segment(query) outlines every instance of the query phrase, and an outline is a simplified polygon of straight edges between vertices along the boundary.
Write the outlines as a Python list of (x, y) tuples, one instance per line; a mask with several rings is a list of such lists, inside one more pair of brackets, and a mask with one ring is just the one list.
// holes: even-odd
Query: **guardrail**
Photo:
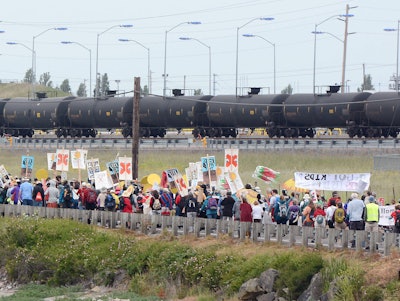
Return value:
[[(185, 148), (200, 149), (204, 148), (211, 149), (220, 149), (233, 148), (255, 150), (287, 149), (291, 150), (302, 149), (395, 149), (400, 148), (400, 139), (378, 139), (374, 140), (360, 139), (279, 139), (257, 138), (209, 138), (206, 142), (189, 138), (142, 138), (140, 141), (140, 148), (147, 149), (187, 149)], [(0, 148), (46, 149), (59, 149), (57, 148), (72, 149), (84, 148), (93, 149), (128, 149), (132, 147), (132, 140), (121, 138), (84, 138), (80, 139), (66, 138), (13, 138), (12, 142), (4, 138), (0, 142)]]
[(231, 220), (229, 221), (217, 219), (193, 218), (177, 216), (145, 215), (145, 214), (73, 209), (39, 207), (16, 205), (0, 204), (0, 213), (1, 217), (22, 217), (57, 218), (73, 220), (85, 224), (114, 229), (123, 228), (149, 235), (162, 234), (166, 231), (174, 236), (191, 235), (198, 237), (213, 237), (217, 239), (224, 236), (241, 241), (248, 239), (254, 243), (273, 242), (290, 247), (297, 245), (299, 246), (319, 248), (323, 247), (329, 250), (338, 250), (349, 249), (363, 252), (365, 244), (371, 246), (367, 252), (374, 253), (381, 253), (385, 256), (390, 255), (391, 250), (399, 250), (400, 234), (385, 232), (376, 232), (370, 233), (363, 231), (343, 230), (270, 224), (240, 222)]

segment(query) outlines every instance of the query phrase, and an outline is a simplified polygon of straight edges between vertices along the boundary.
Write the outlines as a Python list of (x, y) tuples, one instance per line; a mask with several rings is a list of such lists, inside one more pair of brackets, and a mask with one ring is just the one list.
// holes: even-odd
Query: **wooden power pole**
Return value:
[(138, 169), (139, 147), (139, 119), (140, 113), (139, 115), (140, 109), (140, 77), (134, 77), (134, 91), (133, 104), (132, 127), (132, 179), (138, 179)]

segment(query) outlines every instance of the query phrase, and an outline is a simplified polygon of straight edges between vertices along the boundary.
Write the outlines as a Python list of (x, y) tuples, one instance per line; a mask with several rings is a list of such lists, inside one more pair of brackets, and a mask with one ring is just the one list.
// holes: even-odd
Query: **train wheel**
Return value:
[(356, 130), (353, 128), (349, 128), (347, 131), (348, 136), (351, 138), (353, 138), (355, 135), (356, 134)]
[(97, 130), (93, 129), (88, 130), (90, 131), (90, 136), (94, 138), (95, 138), (97, 134)]
[(55, 133), (58, 139), (59, 138), (62, 136), (62, 130), (61, 129), (57, 129), (56, 128)]
[(213, 128), (209, 130), (208, 136), (211, 138), (217, 137), (218, 135), (218, 129)]
[(130, 137), (129, 136), (131, 133), (132, 132), (130, 128), (125, 127), (125, 128), (122, 129), (122, 134), (124, 138)]
[(200, 130), (196, 128), (192, 130), (192, 134), (194, 138), (198, 138), (199, 134), (200, 134)]
[(82, 136), (82, 130), (78, 129), (76, 132), (76, 137), (81, 138)]
[(366, 130), (366, 135), (364, 135), (368, 138), (372, 138), (375, 137), (375, 133), (376, 134), (374, 129), (373, 128), (369, 128), (367, 129)]

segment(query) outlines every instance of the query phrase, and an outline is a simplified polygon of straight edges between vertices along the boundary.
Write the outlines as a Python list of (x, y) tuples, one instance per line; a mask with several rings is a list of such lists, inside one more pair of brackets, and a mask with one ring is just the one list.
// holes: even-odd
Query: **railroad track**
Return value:
[[(197, 140), (187, 137), (172, 138), (144, 138), (140, 139), (140, 148), (145, 149), (218, 149), (233, 148), (255, 150), (292, 149), (395, 149), (400, 148), (400, 139), (366, 139), (332, 138), (318, 138), (308, 139), (304, 138), (296, 139), (275, 139), (250, 137), (240, 138), (209, 138), (205, 140)], [(132, 139), (119, 138), (115, 137), (99, 138), (82, 138), (78, 139), (70, 138), (51, 138), (40, 137), (36, 138), (13, 138), (12, 142), (4, 138), (0, 138), (0, 148), (47, 149), (56, 149), (60, 148), (69, 149), (128, 149), (132, 147)]]

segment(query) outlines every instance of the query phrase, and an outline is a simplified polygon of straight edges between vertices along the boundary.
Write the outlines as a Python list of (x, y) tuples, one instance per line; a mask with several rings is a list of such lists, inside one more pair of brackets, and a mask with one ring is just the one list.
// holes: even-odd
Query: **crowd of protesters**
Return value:
[[(121, 186), (117, 185), (113, 189), (99, 188), (85, 182), (63, 180), (59, 176), (42, 182), (36, 179), (22, 178), (13, 179), (0, 188), (0, 203), (57, 208), (70, 208), (84, 210), (95, 210), (118, 211), (134, 213), (185, 216), (193, 218), (198, 217), (214, 219), (233, 220), (244, 222), (285, 224), (319, 228), (329, 228), (357, 230), (365, 230), (371, 232), (378, 232), (379, 210), (375, 193), (369, 191), (360, 197), (357, 193), (352, 193), (348, 200), (343, 201), (337, 192), (333, 192), (328, 200), (314, 192), (305, 193), (301, 198), (299, 193), (293, 193), (289, 196), (284, 189), (280, 195), (277, 189), (268, 190), (264, 196), (259, 188), (246, 184), (245, 188), (235, 195), (228, 190), (211, 190), (205, 185), (198, 185), (185, 196), (172, 192), (169, 188), (147, 189), (145, 192), (139, 182), (133, 181)], [(395, 223), (394, 232), (400, 233), (400, 205), (394, 202), (395, 210), (391, 216)], [(249, 200), (249, 191), (255, 192), (256, 198)]]

